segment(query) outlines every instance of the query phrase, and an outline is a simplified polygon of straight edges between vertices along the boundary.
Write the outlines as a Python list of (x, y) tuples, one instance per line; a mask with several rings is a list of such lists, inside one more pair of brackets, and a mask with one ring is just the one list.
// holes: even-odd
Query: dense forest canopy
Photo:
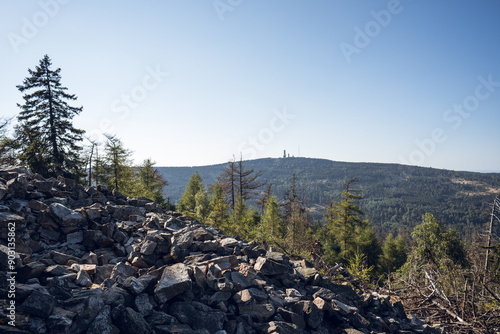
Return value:
[[(337, 162), (323, 159), (301, 158), (269, 158), (246, 161), (245, 165), (249, 168), (263, 171), (261, 179), (273, 185), (273, 192), (280, 200), (291, 185), (293, 173), (297, 176), (298, 188), (311, 210), (314, 218), (321, 219), (325, 213), (323, 208), (331, 199), (338, 200), (345, 181), (352, 178), (359, 179), (357, 186), (364, 197), (360, 201), (360, 206), (379, 234), (396, 233), (402, 229), (410, 233), (414, 226), (420, 223), (424, 213), (431, 212), (445, 225), (455, 228), (462, 234), (469, 234), (473, 229), (483, 225), (488, 219), (487, 203), (491, 202), (500, 191), (500, 174), (454, 171), (394, 164)], [(163, 194), (175, 203), (181, 197), (190, 176), (197, 170), (207, 184), (212, 184), (227, 164), (218, 165), (195, 167), (158, 167), (158, 169), (170, 183)]]

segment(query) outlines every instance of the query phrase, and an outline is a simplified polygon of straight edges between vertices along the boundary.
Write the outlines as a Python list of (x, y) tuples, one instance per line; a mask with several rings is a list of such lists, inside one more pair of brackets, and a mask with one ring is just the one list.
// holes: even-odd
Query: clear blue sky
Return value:
[(222, 163), (242, 153), (245, 159), (282, 156), (284, 148), (292, 155), (344, 161), (401, 163), (458, 170), (500, 170), (500, 38), (500, 1), (429, 0), (373, 1), (292, 0), (114, 1), (41, 0), (37, 1), (2, 1), (0, 14), (1, 116), (16, 116), (22, 95), (16, 88), (46, 53), (52, 58), (54, 68), (61, 68), (62, 82), (78, 99), (74, 105), (85, 108), (74, 120), (76, 126), (86, 130), (89, 136), (97, 138), (104, 132), (116, 134), (132, 152), (136, 163), (150, 157), (160, 166), (186, 166)]

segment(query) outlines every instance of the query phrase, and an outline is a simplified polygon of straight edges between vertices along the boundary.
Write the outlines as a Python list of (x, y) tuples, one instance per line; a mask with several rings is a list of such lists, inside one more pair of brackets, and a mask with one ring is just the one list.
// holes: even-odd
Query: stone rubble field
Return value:
[[(389, 296), (372, 293), (359, 293), (346, 284), (335, 284), (321, 275), (305, 261), (292, 261), (281, 253), (262, 249), (255, 243), (228, 237), (220, 231), (175, 212), (165, 212), (157, 204), (146, 198), (130, 199), (103, 186), (85, 187), (67, 178), (44, 179), (21, 168), (0, 171), (0, 319), (8, 319), (0, 323), (0, 333), (48, 333), (97, 334), (132, 333), (182, 334), (315, 333), (441, 333), (420, 319), (407, 315), (400, 301), (392, 302)], [(8, 324), (9, 305), (8, 230), (15, 223), (16, 251), (15, 327)]]

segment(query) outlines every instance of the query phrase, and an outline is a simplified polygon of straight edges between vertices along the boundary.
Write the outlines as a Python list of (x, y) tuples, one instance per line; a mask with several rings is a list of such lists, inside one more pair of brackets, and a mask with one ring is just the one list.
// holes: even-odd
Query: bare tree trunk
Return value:
[(488, 233), (488, 235), (486, 247), (485, 264), (484, 268), (483, 287), (482, 295), (484, 296), (485, 292), (485, 288), (487, 281), (487, 276), (489, 264), (489, 258), (491, 243), (493, 224), (494, 219), (495, 215), (495, 209), (498, 201), (498, 197), (496, 197), (493, 203), (492, 208), (490, 223)]

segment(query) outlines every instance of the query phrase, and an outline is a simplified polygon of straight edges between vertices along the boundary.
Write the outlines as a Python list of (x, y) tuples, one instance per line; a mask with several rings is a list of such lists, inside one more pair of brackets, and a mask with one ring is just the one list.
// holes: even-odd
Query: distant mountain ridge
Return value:
[[(359, 204), (379, 233), (396, 232), (403, 230), (411, 231), (412, 227), (419, 223), (424, 212), (432, 212), (439, 220), (463, 233), (470, 233), (488, 220), (488, 205), (500, 192), (500, 173), (486, 173), (455, 171), (397, 164), (340, 162), (323, 159), (292, 157), (294, 158), (268, 158), (244, 161), (244, 168), (263, 172), (261, 179), (273, 184), (273, 192), (280, 200), (291, 184), (292, 176), (296, 175), (300, 191), (311, 208), (315, 219), (320, 219), (323, 215), (322, 207), (332, 199), (338, 200), (347, 179), (357, 178), (359, 182), (355, 183), (355, 187), (364, 197)], [(228, 163), (223, 163), (215, 165), (190, 167), (157, 167), (158, 171), (162, 173), (169, 183), (165, 190), (165, 195), (173, 203), (177, 203), (181, 196), (191, 175), (196, 171), (201, 174), (206, 185), (213, 183)]]

